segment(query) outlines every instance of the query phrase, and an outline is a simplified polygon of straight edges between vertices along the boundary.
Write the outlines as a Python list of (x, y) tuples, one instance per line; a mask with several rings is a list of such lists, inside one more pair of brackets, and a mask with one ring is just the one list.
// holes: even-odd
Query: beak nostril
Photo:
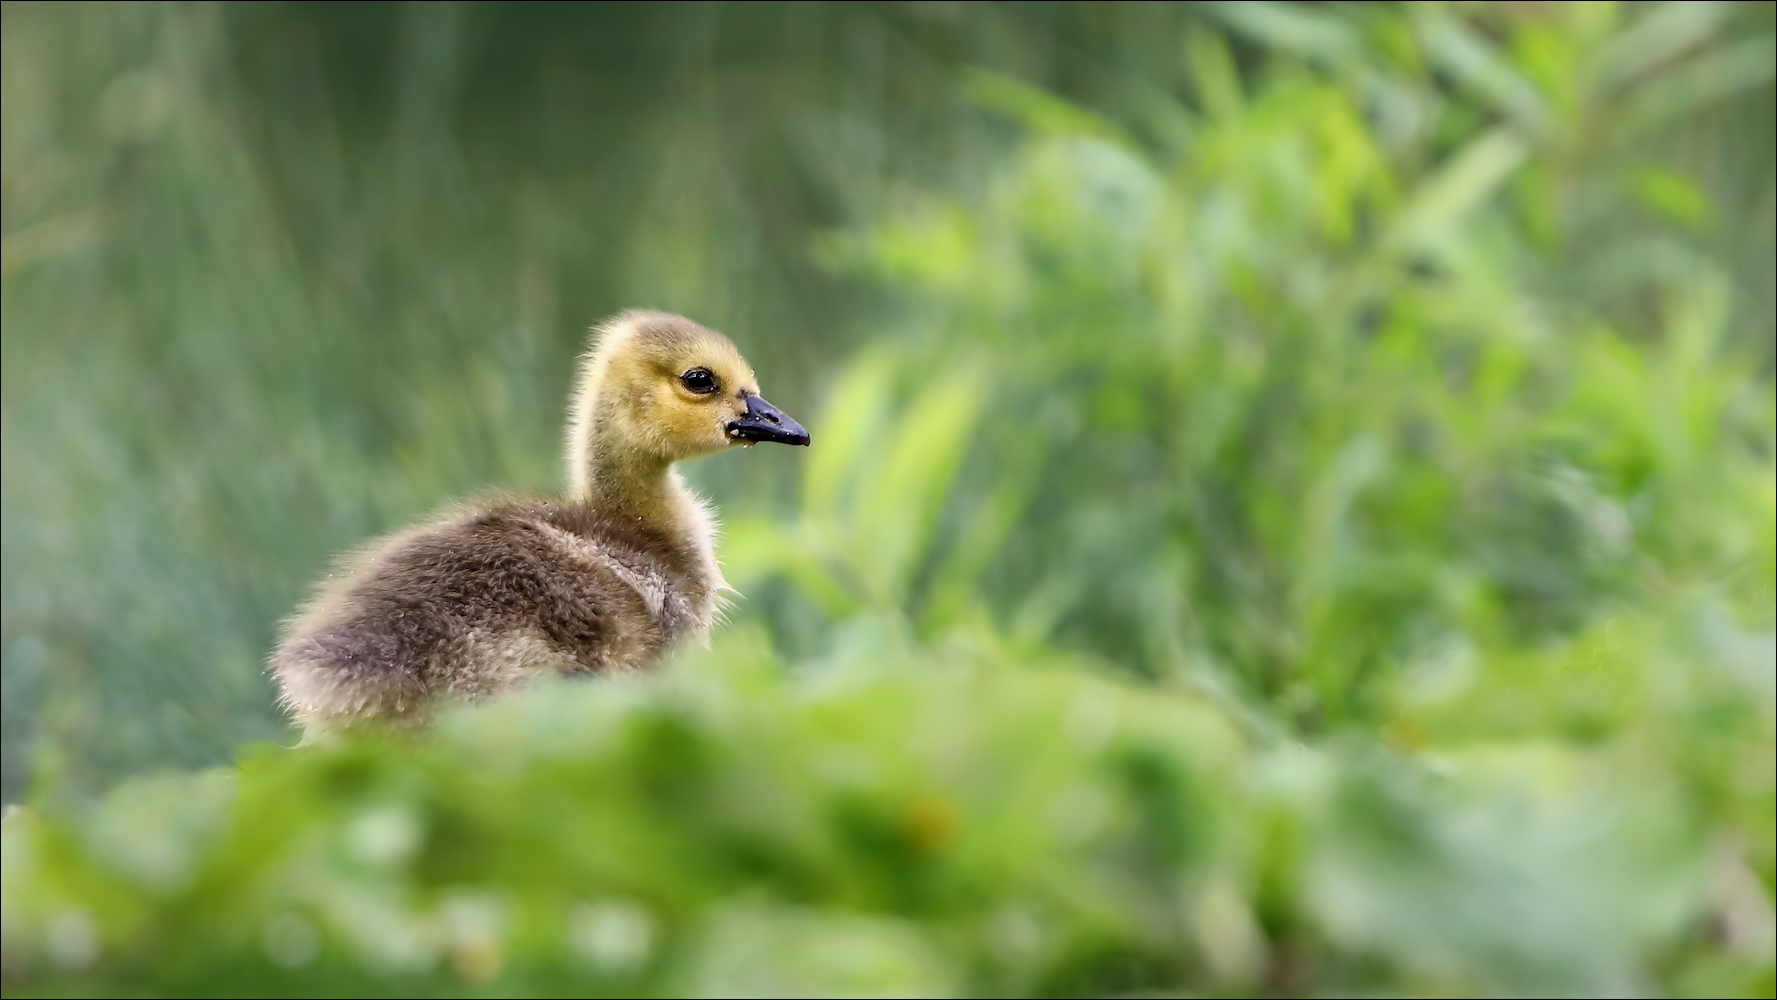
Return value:
[(746, 400), (746, 413), (731, 424), (731, 436), (742, 441), (773, 441), (803, 445), (807, 444), (807, 433), (795, 420), (757, 395), (749, 395)]

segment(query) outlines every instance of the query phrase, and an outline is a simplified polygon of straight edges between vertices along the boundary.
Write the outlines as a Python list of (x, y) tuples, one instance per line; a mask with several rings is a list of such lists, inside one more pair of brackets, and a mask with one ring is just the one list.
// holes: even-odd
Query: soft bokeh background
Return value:
[[(1774, 642), (1777, 61), (1771, 4), (529, 3), (8, 3), (4, 6), (3, 737), (6, 820), (4, 977), (13, 992), (839, 995), (1216, 993), (1772, 995)], [(817, 445), (718, 456), (685, 471), (724, 511), (728, 576), (744, 594), (712, 646), (639, 683), (566, 685), (447, 718), (431, 740), (291, 751), (261, 666), (277, 627), (334, 553), (488, 484), (554, 488), (570, 365), (589, 323), (631, 304), (678, 310), (731, 334)]]

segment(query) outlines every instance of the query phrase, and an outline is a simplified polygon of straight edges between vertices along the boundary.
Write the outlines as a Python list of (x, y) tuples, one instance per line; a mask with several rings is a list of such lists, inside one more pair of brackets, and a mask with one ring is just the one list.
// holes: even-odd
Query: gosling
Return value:
[(570, 411), (566, 455), (570, 492), (566, 498), (507, 496), (455, 508), (432, 522), (383, 538), (343, 561), (290, 621), (269, 663), (284, 706), (311, 737), (372, 716), (417, 722), (439, 698), (473, 703), (550, 673), (605, 674), (641, 669), (680, 637), (704, 638), (717, 612), (719, 591), (727, 589), (715, 557), (713, 512), (681, 479), (673, 463), (756, 442), (808, 445), (808, 431), (761, 396), (754, 373), (729, 338), (678, 315), (632, 309), (594, 328), (580, 363)]

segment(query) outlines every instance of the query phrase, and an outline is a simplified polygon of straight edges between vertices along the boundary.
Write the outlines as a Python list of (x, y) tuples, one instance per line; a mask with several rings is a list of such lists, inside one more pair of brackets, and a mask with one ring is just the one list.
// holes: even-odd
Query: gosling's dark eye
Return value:
[(707, 368), (697, 367), (689, 370), (680, 376), (682, 384), (689, 390), (695, 393), (704, 394), (715, 392), (718, 388), (717, 382), (713, 374)]

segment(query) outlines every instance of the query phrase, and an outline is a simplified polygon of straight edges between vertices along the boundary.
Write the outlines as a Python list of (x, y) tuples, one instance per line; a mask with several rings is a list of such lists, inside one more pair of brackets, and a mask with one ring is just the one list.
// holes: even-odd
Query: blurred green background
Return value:
[[(7, 994), (1214, 995), (1772, 995), (1777, 393), (1777, 97), (1772, 4), (550, 3), (5, 3), (3, 19), (3, 767), (5, 820), (4, 972)], [(677, 310), (730, 334), (816, 446), (721, 455), (684, 471), (723, 511), (727, 576), (743, 593), (712, 645), (639, 682), (563, 685), (444, 719), (432, 739), (292, 751), (261, 666), (278, 625), (335, 553), (487, 484), (556, 489), (566, 387), (586, 326), (627, 305)]]

